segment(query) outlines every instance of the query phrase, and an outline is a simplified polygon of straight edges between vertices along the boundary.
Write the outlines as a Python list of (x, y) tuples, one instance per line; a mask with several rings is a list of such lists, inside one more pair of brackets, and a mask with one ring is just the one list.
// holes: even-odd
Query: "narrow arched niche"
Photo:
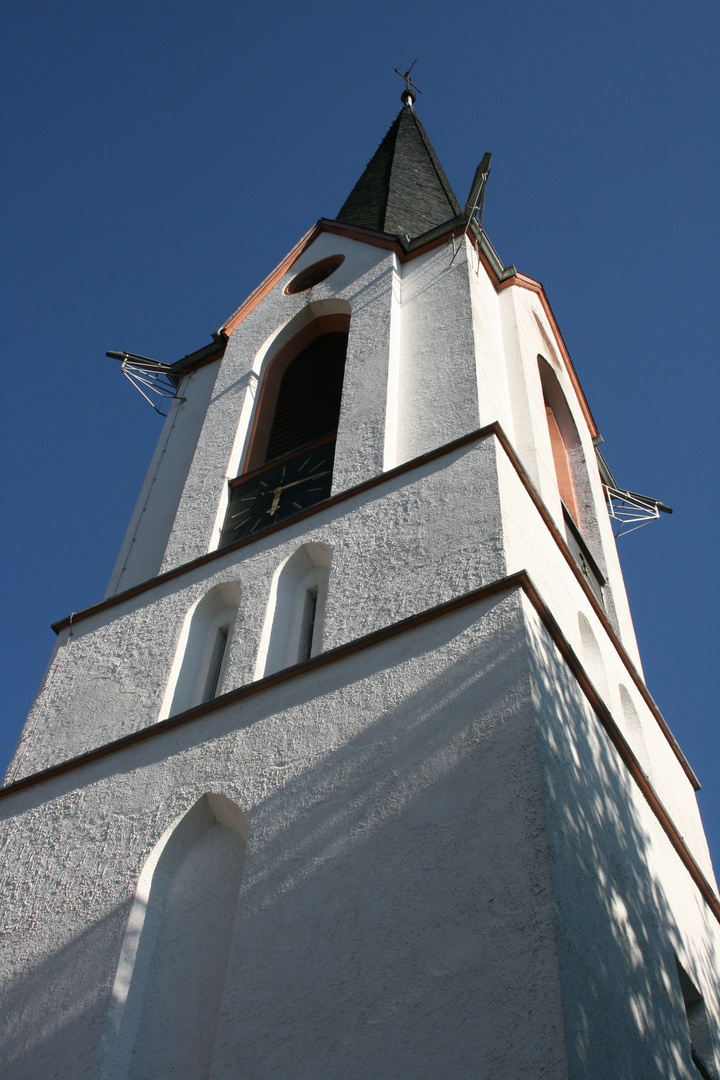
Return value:
[(604, 664), (598, 642), (587, 618), (583, 613), (579, 611), (578, 619), (583, 655), (583, 662), (592, 683), (607, 705), (610, 705), (608, 682)]
[(221, 692), (231, 641), (240, 603), (240, 588), (236, 583), (226, 582), (214, 586), (187, 614), (181, 635), (161, 715), (173, 715), (213, 698)]
[(122, 946), (95, 1075), (97, 1080), (169, 1080), (180, 1075), (185, 1080), (204, 1080), (210, 1073), (247, 840), (245, 817), (235, 803), (222, 795), (208, 792), (161, 837), (147, 860), (139, 880)]
[(331, 559), (330, 549), (324, 544), (310, 543), (302, 546), (280, 565), (273, 578), (256, 670), (256, 677), (260, 678), (293, 664), (301, 662), (322, 651), (324, 618)]
[(548, 431), (557, 485), (563, 511), (563, 523), (567, 544), (588, 585), (601, 606), (605, 606), (606, 567), (593, 493), (578, 430), (556, 374), (550, 365), (541, 355), (537, 357)]
[(650, 761), (649, 755), (639, 714), (628, 690), (624, 684), (619, 684), (619, 694), (626, 731), (632, 748), (646, 776), (651, 777)]

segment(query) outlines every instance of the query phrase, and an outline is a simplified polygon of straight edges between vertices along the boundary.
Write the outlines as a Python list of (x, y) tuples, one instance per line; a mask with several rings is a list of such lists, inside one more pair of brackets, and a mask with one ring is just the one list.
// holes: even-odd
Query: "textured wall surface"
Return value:
[[(138, 745), (12, 796), (2, 803), (5, 924), (1, 1037), (7, 1056), (2, 1076), (32, 1079), (104, 1076), (101, 1046), (106, 1015), (142, 870), (163, 835), (209, 791), (231, 799), (247, 821), (247, 853), (234, 920), (214, 965), (223, 984), (210, 1076), (320, 1075), (409, 1077), (487, 1075), (612, 1078), (690, 1077), (687, 1032), (673, 954), (692, 972), (715, 1019), (718, 928), (530, 606), (516, 592), (455, 613)], [(164, 966), (187, 973), (173, 993), (189, 995), (206, 956), (192, 952), (205, 929), (159, 940)], [(195, 882), (192, 909), (221, 922), (223, 894), (215, 885), (209, 906)], [(151, 1074), (130, 1054), (132, 1076), (165, 1076), (156, 1062)], [(147, 1023), (138, 1025), (138, 1046), (147, 1045)], [(214, 883), (213, 867), (201, 861), (204, 881)]]
[(688, 1028), (675, 961), (676, 955), (702, 993), (708, 1013), (716, 1058), (720, 1049), (720, 1005), (718, 979), (720, 927), (709, 911), (637, 786), (633, 782), (533, 611), (527, 613), (533, 657), (533, 695), (538, 711), (538, 734), (543, 777), (546, 821), (556, 914), (557, 938), (570, 1075), (595, 1080), (695, 1080), (698, 1074), (690, 1058)]
[[(63, 629), (5, 782), (14, 780), (145, 728), (151, 736), (0, 798), (0, 863), (5, 919), (1, 973), (2, 1076), (18, 1080), (202, 1077), (396, 1079), (539, 1076), (551, 1080), (690, 1080), (689, 1036), (674, 957), (702, 991), (713, 1024), (717, 1021), (718, 925), (593, 708), (607, 709), (707, 880), (715, 885), (692, 785), (639, 682), (640, 662), (587, 419), (542, 299), (527, 280), (498, 290), (467, 244), (445, 244), (403, 264), (393, 251), (323, 232), (230, 335), (224, 357), (186, 378), (166, 423), (110, 584), (115, 602)], [(195, 566), (192, 561), (216, 550), (231, 480), (246, 460), (259, 387), (273, 357), (301, 329), (325, 315), (351, 318), (332, 494), (380, 477), (374, 486)], [(207, 680), (211, 640), (232, 611), (218, 691), (228, 693), (291, 661), (302, 589), (322, 583), (313, 652), (328, 650), (525, 570), (547, 610), (546, 622), (517, 587), (257, 690), (175, 727), (154, 727), (174, 706), (190, 707)], [(569, 558), (540, 370), (564, 396), (577, 439), (573, 452), (579, 527), (604, 576), (605, 622)], [(500, 424), (542, 505), (529, 492), (500, 436), (492, 432), (394, 476), (382, 472), (495, 421)], [(291, 275), (334, 253), (346, 256), (336, 273), (303, 294), (284, 294)], [(162, 571), (175, 571), (132, 596), (122, 592)]]
[[(522, 610), (516, 594), (461, 612), (254, 698), (239, 711), (230, 709), (14, 796), (3, 804), (7, 925), (2, 1014), (7, 1078), (91, 1077), (130, 908), (143, 865), (165, 830), (209, 790), (236, 801), (248, 824), (247, 856), (227, 968), (212, 1076), (357, 1076), (465, 1078), (480, 1068), (489, 1075), (566, 1076), (551, 899)], [(192, 951), (192, 939), (175, 945)]]
[[(18, 778), (157, 721), (188, 610), (215, 585), (225, 581), (240, 585), (241, 601), (221, 689), (227, 691), (253, 680), (272, 578), (277, 568), (305, 542), (325, 543), (332, 558), (322, 646), (329, 649), (505, 576), (493, 439), (470, 446), (317, 515), (195, 569), (87, 619), (62, 632), (60, 644), (30, 716), (7, 778)], [(450, 514), (454, 525), (449, 537), (447, 527)]]

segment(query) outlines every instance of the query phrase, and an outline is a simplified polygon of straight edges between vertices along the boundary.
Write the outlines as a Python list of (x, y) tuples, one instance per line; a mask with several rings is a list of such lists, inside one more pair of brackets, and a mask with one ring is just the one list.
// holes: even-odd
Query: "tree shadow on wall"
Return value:
[[(691, 1077), (681, 1000), (661, 975), (682, 943), (646, 855), (650, 836), (628, 791), (628, 778), (571, 676), (543, 633), (532, 641), (540, 716), (540, 771), (525, 622), (519, 593), (484, 602), (277, 687), (84, 769), (85, 797), (98, 799), (112, 827), (120, 828), (125, 805), (137, 807), (137, 785), (148, 794), (146, 822), (137, 819), (138, 841), (127, 856), (117, 855), (116, 873), (131, 889), (159, 833), (206, 791), (222, 790), (246, 811), (251, 839), (230, 942), (205, 968), (226, 978), (213, 1049), (213, 1075), (271, 1078), (422, 1080), (465, 1080), (469, 1075), (565, 1077), (563, 1019), (558, 996), (555, 942), (557, 936), (572, 1076), (608, 1080)], [(91, 1024), (80, 1038), (94, 1042), (125, 930), (116, 923), (97, 965)], [(145, 956), (138, 948), (136, 1001), (148, 1001), (147, 980), (156, 958), (195, 937), (188, 931), (147, 936)], [(39, 1043), (30, 1029), (12, 1077), (61, 1075), (30, 1070)], [(76, 795), (77, 774), (52, 781), (57, 814)], [(160, 1003), (179, 981), (174, 961), (165, 964)], [(57, 953), (55, 972), (77, 959)], [(86, 859), (107, 857), (89, 843)], [(20, 993), (36, 988), (34, 973)], [(548, 832), (553, 891), (547, 864)]]
[[(545, 630), (535, 622), (528, 628), (534, 662), (533, 678), (539, 710), (538, 743), (542, 770), (570, 1075), (595, 1080), (698, 1080), (690, 1055), (690, 1039), (674, 957), (691, 955), (694, 972), (708, 994), (713, 994), (719, 959), (711, 936), (703, 932), (710, 913), (586, 698)], [(672, 910), (688, 914), (687, 926), (695, 930), (695, 940), (684, 940)]]

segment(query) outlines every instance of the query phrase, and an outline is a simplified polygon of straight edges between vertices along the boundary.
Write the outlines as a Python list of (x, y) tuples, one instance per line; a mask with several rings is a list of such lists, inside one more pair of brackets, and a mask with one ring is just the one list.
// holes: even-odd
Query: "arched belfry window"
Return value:
[(271, 461), (291, 453), (298, 448), (336, 434), (339, 414), (348, 334), (336, 332), (321, 335), (294, 358), (285, 370), (280, 383), (272, 426), (269, 435), (266, 460)]
[(556, 477), (561, 500), (576, 524), (581, 524), (576, 489), (580, 477), (575, 475), (581, 466), (582, 454), (578, 432), (556, 375), (548, 363), (542, 357), (538, 357), (538, 362), (542, 385), (543, 397)]
[(227, 515), (220, 543), (221, 547), (259, 532), (328, 498), (331, 490), (335, 445), (340, 410), (349, 324), (349, 316), (333, 315), (318, 318), (293, 337), (272, 359), (262, 379), (244, 470), (236, 480), (232, 481)]
[(585, 460), (577, 427), (556, 374), (550, 365), (542, 356), (537, 356), (555, 475), (562, 504), (566, 538), (568, 546), (586, 581), (598, 601), (604, 606), (603, 593), (605, 578), (588, 546), (587, 538), (596, 536), (597, 526)]

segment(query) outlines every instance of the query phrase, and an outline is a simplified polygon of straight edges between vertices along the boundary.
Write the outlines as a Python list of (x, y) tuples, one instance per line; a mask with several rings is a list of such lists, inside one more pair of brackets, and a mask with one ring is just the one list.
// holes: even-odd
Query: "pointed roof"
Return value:
[(410, 102), (403, 107), (335, 219), (341, 223), (399, 236), (406, 234), (413, 239), (459, 215), (461, 210), (427, 136)]

